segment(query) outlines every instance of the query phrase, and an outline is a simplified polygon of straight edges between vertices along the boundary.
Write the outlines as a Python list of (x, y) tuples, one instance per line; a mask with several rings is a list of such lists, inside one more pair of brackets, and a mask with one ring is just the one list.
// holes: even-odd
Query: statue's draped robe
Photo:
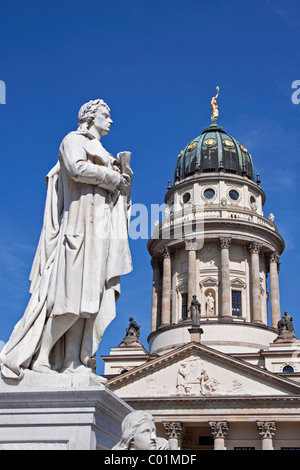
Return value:
[[(80, 359), (84, 365), (96, 352), (105, 329), (115, 316), (115, 303), (120, 294), (120, 276), (133, 270), (128, 241), (128, 210), (129, 202), (127, 196), (122, 196), (117, 189), (120, 181), (120, 175), (111, 164), (116, 160), (102, 147), (99, 141), (89, 134), (76, 131), (67, 135), (60, 146), (58, 163), (47, 175), (47, 194), (42, 231), (30, 275), (31, 284), (30, 291), (31, 295), (26, 311), (15, 327), (8, 342), (0, 354), (1, 372), (5, 377), (21, 377), (24, 369), (29, 367), (40, 345), (42, 333), (48, 317), (71, 313), (85, 319), (82, 338)], [(51, 353), (51, 366), (56, 370), (60, 370), (64, 357), (63, 336), (56, 344)]]

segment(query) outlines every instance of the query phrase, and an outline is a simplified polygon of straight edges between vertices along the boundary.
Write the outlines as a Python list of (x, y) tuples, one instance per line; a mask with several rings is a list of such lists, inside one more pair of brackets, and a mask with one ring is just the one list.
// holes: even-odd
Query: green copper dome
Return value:
[(242, 145), (236, 139), (229, 135), (218, 124), (214, 123), (205, 128), (201, 135), (192, 140), (179, 155), (175, 170), (175, 181), (180, 181), (196, 173), (201, 174), (214, 173), (222, 171), (228, 173), (245, 176), (254, 181), (254, 171), (252, 159), (246, 148)]

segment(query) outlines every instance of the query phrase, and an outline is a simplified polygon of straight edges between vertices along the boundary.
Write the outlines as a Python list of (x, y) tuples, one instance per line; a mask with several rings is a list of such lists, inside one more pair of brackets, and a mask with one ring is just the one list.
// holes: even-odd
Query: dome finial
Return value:
[(215, 97), (212, 98), (211, 103), (211, 107), (212, 111), (211, 120), (213, 124), (216, 124), (217, 119), (219, 114), (217, 102), (217, 99), (219, 95), (219, 86), (217, 86), (216, 89), (217, 93)]

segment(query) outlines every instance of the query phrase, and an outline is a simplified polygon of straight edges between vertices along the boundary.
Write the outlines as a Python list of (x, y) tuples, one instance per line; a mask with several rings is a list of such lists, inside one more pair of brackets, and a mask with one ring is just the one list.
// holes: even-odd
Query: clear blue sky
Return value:
[[(0, 340), (7, 341), (14, 325), (23, 313), (29, 298), (29, 274), (41, 228), (46, 190), (44, 180), (46, 174), (56, 162), (60, 142), (67, 133), (76, 128), (78, 108), (89, 99), (102, 98), (110, 105), (114, 122), (110, 135), (103, 138), (102, 144), (114, 155), (120, 150), (131, 150), (134, 175), (133, 202), (147, 204), (163, 202), (168, 180), (172, 180), (177, 156), (181, 149), (210, 123), (210, 99), (215, 93), (216, 84), (220, 86), (219, 111), (219, 124), (248, 148), (254, 160), (255, 171), (260, 173), (263, 188), (267, 196), (264, 215), (275, 214), (275, 222), (286, 242), (286, 249), (281, 258), (280, 283), (282, 312), (287, 309), (295, 319), (296, 332), (300, 337), (300, 320), (298, 302), (300, 280), (299, 223), (299, 192), (300, 106), (292, 103), (292, 82), (300, 79), (300, 2), (296, 0), (216, 0), (212, 2), (197, 0), (25, 0), (2, 0), (0, 6), (0, 79), (7, 83), (6, 105), (0, 105), (0, 163), (1, 167), (0, 202)], [(122, 340), (131, 314), (141, 326), (141, 339), (145, 346), (150, 329), (152, 272), (145, 240), (131, 241), (134, 271), (122, 279), (122, 296), (117, 305), (118, 316), (107, 330), (98, 354), (106, 354)], [(99, 373), (103, 365), (99, 358)]]

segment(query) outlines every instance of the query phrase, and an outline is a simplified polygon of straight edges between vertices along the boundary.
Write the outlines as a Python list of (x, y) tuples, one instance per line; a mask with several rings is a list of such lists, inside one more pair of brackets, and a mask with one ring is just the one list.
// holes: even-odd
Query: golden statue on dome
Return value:
[(219, 95), (219, 86), (217, 86), (216, 89), (217, 93), (215, 97), (212, 98), (211, 103), (212, 112), (211, 119), (212, 123), (216, 123), (219, 113), (218, 109), (217, 100), (217, 99)]

